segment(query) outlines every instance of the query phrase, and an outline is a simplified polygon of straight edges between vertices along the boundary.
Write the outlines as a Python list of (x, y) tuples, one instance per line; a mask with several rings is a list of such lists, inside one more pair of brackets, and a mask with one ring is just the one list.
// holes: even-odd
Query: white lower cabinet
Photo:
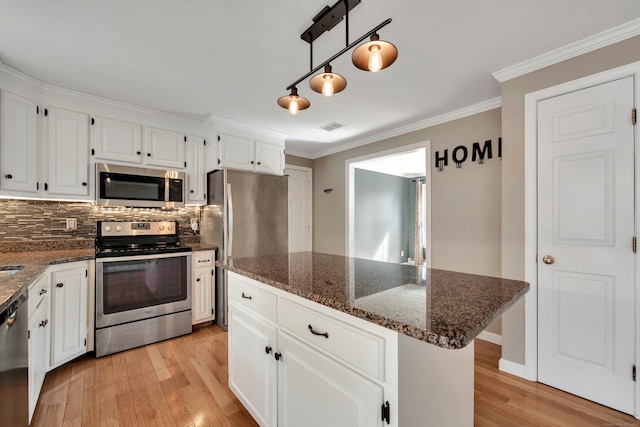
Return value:
[(199, 251), (193, 253), (192, 260), (193, 265), (192, 272), (192, 324), (196, 324), (213, 320), (215, 313), (214, 307), (215, 307), (214, 277), (215, 271), (214, 263), (215, 257), (215, 251)]
[(229, 336), (228, 348), (229, 356), (229, 387), (236, 395), (259, 424), (264, 427), (277, 425), (276, 413), (277, 381), (277, 363), (273, 355), (277, 350), (277, 327), (272, 323), (257, 316), (242, 308), (235, 301), (229, 301), (229, 331), (233, 331)]
[[(282, 319), (290, 318), (291, 297), (294, 305), (305, 304), (303, 300), (255, 281), (232, 273), (228, 273), (229, 315), (229, 387), (260, 425), (287, 427), (308, 426), (367, 427), (388, 425), (383, 418), (383, 407), (389, 399), (396, 403), (396, 391), (389, 381), (395, 377), (390, 371), (385, 375), (385, 336), (374, 340), (374, 369), (370, 369), (367, 363), (361, 365), (359, 356), (346, 362), (341, 356), (350, 352), (362, 353), (363, 349), (355, 349), (349, 344), (362, 342), (358, 335), (364, 334), (366, 340), (371, 340), (372, 334), (353, 325), (346, 325), (340, 329), (334, 328), (346, 320), (348, 316), (335, 318), (324, 312), (313, 311), (315, 303), (310, 303), (313, 317), (297, 317), (306, 333), (300, 334), (290, 325), (282, 323)], [(390, 424), (398, 426), (395, 416)], [(378, 352), (378, 344), (382, 347), (382, 352)], [(368, 369), (373, 375), (366, 374)]]
[(384, 390), (380, 384), (375, 383), (307, 345), (281, 332), (278, 336), (278, 347), (281, 353), (278, 368), (278, 426), (283, 427), (303, 426), (308, 427), (342, 426), (347, 427), (365, 427), (381, 425), (381, 406), (383, 402)]
[(86, 353), (87, 343), (88, 283), (88, 262), (83, 261), (50, 267), (51, 275), (52, 302), (51, 313), (52, 330), (51, 335), (51, 354), (50, 369), (54, 368), (81, 355)]
[(50, 328), (51, 330), (50, 317), (50, 278), (49, 274), (45, 273), (32, 284), (28, 288), (29, 297), (28, 302), (29, 310), (28, 333), (28, 364), (29, 378), (28, 382), (29, 396), (29, 423), (33, 415), (49, 364)]

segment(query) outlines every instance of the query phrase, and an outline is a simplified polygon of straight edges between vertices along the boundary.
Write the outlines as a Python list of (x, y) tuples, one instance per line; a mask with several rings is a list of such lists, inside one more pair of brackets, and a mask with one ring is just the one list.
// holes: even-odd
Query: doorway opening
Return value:
[(430, 178), (429, 165), (430, 141), (347, 160), (347, 243), (346, 253), (351, 257), (368, 259), (386, 262), (423, 265), (427, 267), (431, 266), (431, 251)]

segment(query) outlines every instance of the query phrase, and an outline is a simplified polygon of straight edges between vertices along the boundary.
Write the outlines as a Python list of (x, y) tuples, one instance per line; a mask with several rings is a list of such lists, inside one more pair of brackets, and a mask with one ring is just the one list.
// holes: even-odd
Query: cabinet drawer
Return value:
[(281, 297), (278, 306), (278, 317), (280, 326), (288, 332), (308, 343), (329, 353), (345, 364), (353, 367), (377, 379), (384, 381), (384, 364), (385, 338), (359, 328), (352, 326), (330, 316)]
[(193, 259), (194, 267), (209, 266), (213, 266), (214, 260), (214, 251), (197, 251), (192, 254)]
[(259, 314), (272, 321), (276, 321), (276, 317), (277, 299), (276, 295), (257, 287), (239, 277), (229, 274), (228, 277), (228, 297), (254, 313)]

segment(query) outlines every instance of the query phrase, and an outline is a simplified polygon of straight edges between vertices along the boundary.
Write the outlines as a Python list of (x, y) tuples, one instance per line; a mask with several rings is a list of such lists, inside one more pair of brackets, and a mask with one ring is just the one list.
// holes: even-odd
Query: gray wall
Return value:
[(354, 243), (355, 257), (397, 263), (406, 262), (410, 245), (409, 238), (410, 229), (409, 224), (413, 222), (414, 212), (410, 212), (411, 206), (408, 188), (411, 183), (411, 179), (355, 168), (354, 181), (354, 221), (355, 225), (354, 236)]

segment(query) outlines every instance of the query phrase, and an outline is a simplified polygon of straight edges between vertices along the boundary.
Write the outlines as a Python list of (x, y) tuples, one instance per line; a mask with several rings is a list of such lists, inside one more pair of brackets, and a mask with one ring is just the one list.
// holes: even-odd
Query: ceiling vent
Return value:
[(346, 125), (337, 122), (333, 122), (326, 125), (320, 127), (320, 129), (324, 130), (328, 132), (331, 132), (335, 130), (345, 126)]

